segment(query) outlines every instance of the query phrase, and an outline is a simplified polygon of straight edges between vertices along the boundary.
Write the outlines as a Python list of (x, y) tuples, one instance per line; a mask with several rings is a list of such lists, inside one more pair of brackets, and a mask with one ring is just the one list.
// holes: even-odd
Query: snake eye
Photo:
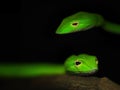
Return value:
[(77, 26), (78, 24), (78, 22), (74, 22), (73, 21), (72, 26)]
[(81, 62), (80, 61), (76, 61), (75, 64), (76, 66), (77, 64), (77, 66), (81, 64)]

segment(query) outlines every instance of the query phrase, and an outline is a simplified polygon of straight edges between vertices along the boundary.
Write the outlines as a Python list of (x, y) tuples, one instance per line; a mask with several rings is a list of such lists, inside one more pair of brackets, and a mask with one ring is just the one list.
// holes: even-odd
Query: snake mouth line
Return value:
[(89, 74), (93, 74), (97, 72), (99, 70), (95, 69), (91, 71), (90, 70)]
[(94, 74), (99, 70), (94, 69), (96, 70), (93, 70), (89, 72), (84, 72), (86, 73), (81, 72), (76, 75), (81, 76), (89, 76)]
[(85, 31), (95, 26), (93, 25), (88, 25), (88, 26), (80, 30), (78, 29), (71, 32), (69, 33), (75, 33), (81, 31)]
[(79, 70), (78, 74), (86, 74), (87, 75), (96, 73), (96, 72), (99, 70), (95, 69), (93, 70), (92, 70), (88, 72), (80, 72)]
[(97, 72), (99, 70), (95, 69), (93, 70), (92, 70), (88, 72), (83, 72), (79, 71), (75, 73), (76, 72), (73, 72), (67, 71), (68, 74), (73, 75), (84, 76), (88, 76), (93, 74)]

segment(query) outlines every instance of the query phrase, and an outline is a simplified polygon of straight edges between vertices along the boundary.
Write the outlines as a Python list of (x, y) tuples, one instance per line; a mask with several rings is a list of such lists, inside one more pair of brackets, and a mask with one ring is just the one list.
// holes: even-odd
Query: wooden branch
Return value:
[(44, 76), (40, 77), (26, 78), (10, 78), (12, 79), (8, 78), (9, 79), (1, 78), (0, 81), (1, 85), (0, 90), (120, 90), (120, 85), (117, 84), (113, 82), (107, 78), (105, 77), (101, 78), (95, 77), (82, 77), (78, 76), (64, 75), (57, 75), (55, 76)]

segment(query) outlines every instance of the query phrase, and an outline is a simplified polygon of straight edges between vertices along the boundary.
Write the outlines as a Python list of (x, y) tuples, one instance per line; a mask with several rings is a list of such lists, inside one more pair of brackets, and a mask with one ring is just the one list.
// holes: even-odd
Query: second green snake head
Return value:
[(65, 62), (65, 67), (66, 71), (73, 74), (77, 74), (82, 75), (80, 74), (87, 75), (92, 74), (96, 72), (97, 70), (98, 72), (98, 61), (96, 56), (85, 54), (81, 54), (77, 56), (75, 55), (70, 56)]
[(75, 14), (74, 14), (63, 19), (61, 23), (56, 32), (56, 34), (65, 34), (81, 31), (88, 30), (90, 28), (94, 27), (96, 24), (96, 16), (93, 14), (86, 12), (79, 12)]

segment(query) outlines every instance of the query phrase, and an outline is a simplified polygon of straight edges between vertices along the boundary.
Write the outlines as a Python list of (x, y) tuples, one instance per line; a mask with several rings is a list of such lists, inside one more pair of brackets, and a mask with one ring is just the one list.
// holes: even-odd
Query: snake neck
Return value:
[(95, 27), (96, 26), (97, 27), (102, 26), (104, 22), (104, 18), (100, 15), (98, 14), (94, 14), (95, 19), (96, 23)]
[(104, 25), (103, 23), (102, 28), (108, 32), (116, 34), (120, 34), (120, 25), (118, 24), (107, 21), (104, 21)]
[(98, 26), (102, 27), (105, 31), (115, 34), (120, 34), (120, 25), (115, 23), (110, 22), (105, 20), (104, 19), (101, 15), (97, 14), (95, 14), (96, 16), (96, 24), (97, 28)]

